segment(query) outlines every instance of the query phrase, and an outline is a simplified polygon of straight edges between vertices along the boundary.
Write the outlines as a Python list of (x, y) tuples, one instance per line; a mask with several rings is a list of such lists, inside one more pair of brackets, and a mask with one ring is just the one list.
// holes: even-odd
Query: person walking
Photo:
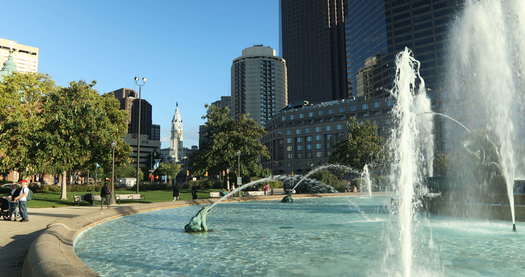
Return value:
[(180, 194), (180, 190), (179, 186), (175, 183), (173, 185), (173, 201), (179, 200)]
[(22, 218), (19, 222), (28, 222), (29, 220), (28, 216), (27, 203), (27, 199), (29, 194), (28, 181), (24, 179), (24, 180), (19, 181), (22, 187), (18, 196), (14, 198), (14, 202), (18, 202), (19, 211)]

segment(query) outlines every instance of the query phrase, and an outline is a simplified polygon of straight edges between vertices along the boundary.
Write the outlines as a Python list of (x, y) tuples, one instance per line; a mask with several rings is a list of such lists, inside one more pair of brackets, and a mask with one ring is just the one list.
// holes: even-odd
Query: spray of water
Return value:
[(372, 198), (372, 184), (370, 176), (368, 164), (365, 164), (365, 165), (361, 174), (361, 181), (365, 183), (364, 184), (367, 189), (367, 191), (369, 198)]
[(447, 105), (450, 112), (457, 114), (461, 117), (471, 126), (487, 130), (494, 134), (498, 152), (498, 159), (505, 180), (506, 190), (511, 210), (512, 222), (515, 223), (513, 187), (516, 172), (515, 147), (517, 140), (516, 132), (524, 132), (523, 124), (519, 115), (520, 104), (523, 97), (521, 91), (524, 85), (523, 74), (525, 67), (525, 1), (519, 0), (484, 0), (474, 1), (470, 0), (466, 3), (464, 11), (452, 29), (450, 40), (449, 74), (447, 83), (451, 101)]
[(390, 150), (394, 157), (392, 165), (391, 181), (397, 194), (397, 205), (400, 257), (401, 275), (407, 277), (413, 276), (414, 258), (414, 226), (416, 206), (418, 202), (417, 196), (419, 195), (418, 189), (422, 187), (422, 181), (423, 174), (433, 174), (426, 159), (433, 157), (433, 142), (429, 148), (428, 141), (424, 138), (433, 135), (432, 125), (428, 122), (418, 123), (417, 115), (421, 113), (430, 112), (430, 106), (425, 89), (425, 84), (419, 73), (420, 63), (414, 59), (411, 51), (406, 47), (405, 50), (396, 56), (396, 74), (392, 94), (397, 101), (393, 109), (395, 125), (390, 142)]
[(269, 177), (250, 182), (239, 187), (222, 197), (211, 205), (208, 210), (211, 211), (216, 205), (232, 196), (236, 193), (241, 191), (248, 187), (256, 185), (262, 183), (273, 181), (281, 177), (277, 175), (275, 176)]
[(342, 170), (356, 174), (360, 174), (359, 172), (348, 166), (336, 164), (330, 164), (326, 165), (320, 166), (312, 170), (305, 175), (297, 182), (291, 190), (295, 190), (301, 183), (312, 175), (320, 171), (328, 169), (338, 169)]

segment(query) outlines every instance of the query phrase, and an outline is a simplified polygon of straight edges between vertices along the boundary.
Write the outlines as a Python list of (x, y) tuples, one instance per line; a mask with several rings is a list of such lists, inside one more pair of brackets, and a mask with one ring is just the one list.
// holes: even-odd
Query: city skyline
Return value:
[[(230, 95), (230, 72), (231, 62), (242, 49), (257, 44), (269, 45), (275, 49), (279, 49), (279, 1), (249, 1), (233, 0), (225, 3), (211, 2), (206, 5), (176, 1), (160, 1), (155, 5), (132, 5), (127, 1), (97, 1), (74, 3), (59, 0), (46, 3), (34, 1), (4, 3), (3, 7), (11, 12), (4, 14), (4, 21), (17, 28), (7, 28), (0, 33), (0, 37), (40, 48), (39, 72), (49, 74), (59, 85), (64, 86), (75, 80), (97, 81), (96, 88), (100, 94), (122, 88), (137, 89), (132, 76), (143, 75), (151, 80), (143, 87), (143, 97), (153, 105), (153, 121), (161, 125), (161, 139), (164, 148), (169, 145), (172, 114), (177, 101), (181, 106), (185, 123), (185, 147), (198, 144), (198, 128), (204, 121), (200, 118), (206, 111), (203, 105), (210, 104), (223, 96)], [(24, 17), (15, 16), (24, 13)]]

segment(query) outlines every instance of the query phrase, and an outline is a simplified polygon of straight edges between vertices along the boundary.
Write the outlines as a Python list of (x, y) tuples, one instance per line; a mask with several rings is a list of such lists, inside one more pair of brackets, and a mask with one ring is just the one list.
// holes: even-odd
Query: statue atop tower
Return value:
[(182, 118), (179, 107), (177, 102), (176, 107), (175, 113), (172, 120), (171, 132), (170, 147), (169, 156), (173, 161), (178, 162), (182, 161), (183, 155), (183, 127)]

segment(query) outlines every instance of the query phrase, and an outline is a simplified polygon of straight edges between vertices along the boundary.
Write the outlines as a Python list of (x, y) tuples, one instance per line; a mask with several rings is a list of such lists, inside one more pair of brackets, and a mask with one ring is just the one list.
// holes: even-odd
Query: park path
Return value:
[(18, 276), (21, 269), (26, 252), (33, 241), (38, 235), (46, 229), (48, 225), (64, 219), (73, 218), (90, 214), (101, 213), (100, 207), (72, 206), (67, 207), (49, 208), (29, 208), (29, 222), (20, 222), (0, 220), (0, 276)]

